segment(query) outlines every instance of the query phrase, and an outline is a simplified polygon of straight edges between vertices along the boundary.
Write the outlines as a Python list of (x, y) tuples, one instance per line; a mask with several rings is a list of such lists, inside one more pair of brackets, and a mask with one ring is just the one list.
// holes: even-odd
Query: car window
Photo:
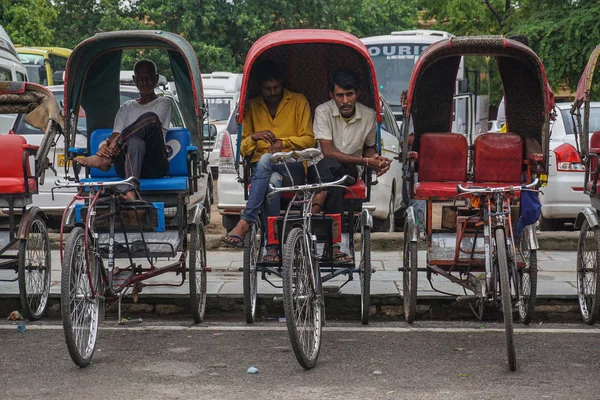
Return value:
[[(591, 107), (590, 110), (589, 129), (589, 133), (600, 131), (600, 107)], [(565, 128), (565, 134), (570, 135), (574, 134), (573, 119), (568, 108), (564, 110), (561, 110), (561, 114)]]
[(177, 103), (172, 97), (167, 97), (171, 102), (171, 127), (183, 127), (185, 126)]
[(232, 103), (233, 99), (230, 97), (213, 97), (204, 99), (208, 106), (209, 118), (209, 122), (223, 121), (227, 121), (231, 114)]
[(11, 71), (8, 69), (1, 67), (0, 68), (0, 81), (10, 81), (12, 80), (11, 75)]
[(237, 119), (238, 107), (238, 103), (236, 103), (234, 110), (230, 116), (230, 118), (226, 130), (231, 134), (237, 134), (238, 130)]
[(27, 80), (26, 76), (22, 73), (20, 72), (16, 72), (17, 77), (17, 81), (27, 81)]

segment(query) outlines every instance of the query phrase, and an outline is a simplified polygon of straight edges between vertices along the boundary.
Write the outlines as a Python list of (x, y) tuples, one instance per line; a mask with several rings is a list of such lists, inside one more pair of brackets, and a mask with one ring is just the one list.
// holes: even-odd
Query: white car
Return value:
[[(542, 188), (543, 193), (540, 197), (542, 212), (540, 219), (540, 229), (545, 230), (552, 230), (561, 229), (565, 222), (573, 222), (577, 216), (585, 206), (589, 206), (589, 197), (583, 193), (584, 187), (584, 166), (581, 162), (577, 149), (570, 110), (572, 103), (557, 103), (555, 107), (556, 119), (551, 125), (548, 184)], [(600, 102), (592, 102), (591, 107), (590, 132), (600, 131)]]
[[(51, 190), (55, 187), (54, 179), (64, 177), (64, 158), (63, 137), (57, 140), (56, 148), (51, 149), (49, 156), (56, 171), (56, 175), (50, 170), (46, 171), (45, 183), (39, 187), (39, 194), (33, 197), (33, 205), (40, 207), (49, 216), (49, 225), (54, 226), (60, 223), (64, 209), (71, 201), (76, 191), (71, 190), (54, 190), (54, 195)], [(24, 115), (20, 114), (15, 117), (12, 129), (13, 133), (24, 136), (29, 144), (39, 145), (43, 136), (43, 132), (25, 123), (23, 119)], [(169, 98), (173, 101), (172, 108), (171, 127), (184, 127), (183, 119), (178, 102), (167, 92), (157, 89), (157, 94)], [(78, 119), (78, 123), (75, 147), (87, 148), (87, 130), (85, 114), (83, 111)], [(120, 88), (120, 103), (139, 97), (139, 91), (133, 86), (122, 86)], [(58, 103), (62, 104), (64, 97), (64, 86), (48, 86)], [(72, 176), (72, 168), (69, 175)], [(207, 215), (208, 220), (211, 215)]]
[[(365, 204), (364, 207), (371, 210), (374, 218), (375, 229), (385, 231), (395, 231), (395, 220), (403, 206), (402, 199), (402, 170), (401, 163), (393, 159), (401, 155), (400, 141), (401, 133), (391, 109), (387, 102), (381, 97), (383, 116), (383, 122), (381, 126), (381, 139), (382, 155), (394, 160), (388, 172), (377, 179), (375, 184), (371, 188), (370, 202)], [(240, 179), (243, 175), (241, 165), (236, 169), (235, 164), (237, 145), (237, 128), (234, 121), (230, 120), (227, 131), (230, 134), (221, 134), (218, 138), (219, 157), (218, 202), (217, 208), (223, 219), (223, 225), (228, 232), (236, 225), (245, 206), (243, 187)]]

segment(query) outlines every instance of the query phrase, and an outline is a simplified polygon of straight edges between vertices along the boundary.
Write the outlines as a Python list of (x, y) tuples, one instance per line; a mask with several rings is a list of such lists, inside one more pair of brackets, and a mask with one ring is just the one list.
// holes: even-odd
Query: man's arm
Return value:
[(310, 108), (308, 102), (305, 98), (302, 106), (296, 111), (298, 124), (297, 131), (297, 135), (295, 136), (282, 139), (283, 149), (284, 151), (299, 150), (316, 146), (315, 145), (315, 140), (310, 112)]

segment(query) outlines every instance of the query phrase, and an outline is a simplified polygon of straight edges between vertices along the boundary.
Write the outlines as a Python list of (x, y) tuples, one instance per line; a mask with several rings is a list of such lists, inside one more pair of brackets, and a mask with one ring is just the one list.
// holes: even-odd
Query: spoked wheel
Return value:
[(584, 322), (588, 324), (593, 324), (597, 318), (600, 307), (600, 292), (598, 289), (600, 285), (600, 275), (598, 272), (598, 261), (600, 261), (600, 233), (597, 227), (591, 228), (585, 218), (581, 228), (578, 246), (577, 261), (577, 288), (580, 311)]
[(409, 230), (408, 221), (405, 221), (404, 228), (404, 240), (403, 263), (403, 299), (405, 318), (408, 323), (412, 323), (414, 320), (416, 315), (417, 295), (417, 277), (418, 273), (417, 256), (417, 242), (410, 242), (408, 230)]
[(40, 216), (36, 216), (33, 221), (26, 239), (20, 241), (19, 245), (18, 262), (18, 274), (21, 308), (24, 316), (31, 320), (39, 320), (47, 308), (50, 288), (51, 274), (51, 254), (48, 233), (45, 223)]
[(370, 227), (367, 225), (361, 225), (361, 259), (359, 267), (359, 272), (361, 291), (361, 320), (362, 324), (368, 324), (370, 303), (370, 286), (372, 270), (371, 261), (371, 250)]
[(522, 323), (527, 324), (531, 322), (535, 307), (537, 287), (537, 251), (527, 249), (524, 237), (525, 237), (523, 232), (517, 251), (517, 259), (521, 259), (526, 265), (521, 268), (517, 267), (517, 277), (519, 281), (517, 300), (517, 306), (520, 319)]
[(247, 323), (251, 323), (255, 322), (256, 309), (257, 305), (257, 288), (258, 284), (257, 263), (260, 257), (262, 249), (262, 241), (263, 233), (258, 223), (254, 223), (246, 235), (244, 246), (243, 271), (244, 310), (245, 317)]
[(283, 283), (283, 297), (284, 309), (289, 336), (294, 353), (300, 365), (306, 369), (312, 368), (316, 365), (320, 350), (323, 319), (323, 299), (319, 296), (320, 290), (318, 286), (320, 281), (316, 276), (311, 264), (317, 261), (312, 258), (311, 250), (308, 246), (308, 241), (301, 228), (293, 228), (286, 239), (283, 251), (282, 277)]
[(203, 321), (206, 307), (207, 285), (207, 272), (206, 251), (204, 230), (202, 224), (193, 224), (190, 228), (189, 263), (189, 279), (190, 295), (191, 313), (195, 323), (199, 323)]
[[(98, 329), (100, 294), (96, 291), (100, 287), (99, 280), (99, 262), (93, 254), (91, 241), (89, 245), (89, 251), (86, 255), (86, 239), (84, 229), (77, 226), (71, 233), (67, 242), (61, 279), (61, 309), (63, 325), (67, 347), (72, 360), (80, 367), (85, 367), (90, 363), (95, 349)], [(89, 270), (86, 261), (86, 256), (89, 256)], [(97, 293), (93, 297), (92, 286)]]
[(495, 232), (495, 240), (499, 275), (500, 285), (500, 291), (503, 314), (507, 347), (507, 351), (509, 368), (512, 372), (516, 370), (516, 354), (514, 342), (512, 305), (507, 255), (505, 234), (503, 229), (497, 229)]

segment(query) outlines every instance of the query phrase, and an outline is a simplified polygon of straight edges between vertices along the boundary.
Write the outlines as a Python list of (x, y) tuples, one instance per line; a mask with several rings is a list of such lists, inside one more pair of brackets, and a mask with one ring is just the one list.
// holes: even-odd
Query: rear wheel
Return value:
[(24, 316), (31, 320), (38, 320), (44, 313), (48, 304), (51, 276), (51, 253), (47, 227), (42, 219), (39, 215), (34, 218), (26, 238), (19, 242), (18, 264), (18, 274), (21, 308)]
[(518, 291), (518, 311), (521, 322), (528, 325), (531, 321), (535, 307), (537, 287), (537, 250), (528, 250), (524, 238), (525, 233), (523, 232), (518, 249), (517, 259), (521, 258), (525, 265), (521, 268), (517, 267), (517, 276), (519, 280)]
[(360, 242), (361, 246), (361, 259), (359, 267), (359, 271), (361, 291), (361, 320), (362, 324), (368, 325), (370, 304), (370, 286), (372, 270), (371, 261), (371, 250), (370, 227), (367, 225), (361, 225), (361, 238)]
[(577, 257), (577, 288), (580, 311), (584, 322), (588, 324), (593, 324), (598, 316), (598, 311), (600, 307), (600, 292), (598, 289), (600, 285), (600, 277), (598, 263), (600, 260), (600, 232), (598, 227), (590, 227), (586, 218), (584, 220), (580, 232)]
[(190, 296), (191, 312), (194, 322), (199, 323), (203, 321), (205, 313), (206, 305), (207, 288), (206, 253), (204, 229), (202, 224), (193, 224), (190, 228), (189, 263), (189, 280)]
[[(91, 362), (95, 349), (97, 337), (99, 314), (99, 295), (98, 290), (99, 286), (99, 263), (91, 250), (92, 246), (91, 238), (89, 238), (89, 250), (86, 254), (86, 239), (84, 229), (76, 226), (72, 231), (66, 244), (64, 261), (61, 276), (61, 309), (63, 325), (67, 347), (72, 360), (80, 367), (85, 367)], [(86, 262), (86, 256), (89, 257), (89, 269)], [(92, 288), (97, 292), (93, 297)]]
[(257, 291), (258, 281), (257, 264), (261, 254), (262, 248), (262, 239), (263, 233), (258, 223), (254, 223), (246, 235), (244, 246), (243, 271), (244, 310), (245, 317), (247, 323), (251, 323), (255, 322), (257, 302)]
[(409, 225), (407, 220), (404, 225), (404, 240), (403, 263), (403, 299), (405, 319), (408, 323), (412, 323), (416, 316), (417, 294), (417, 280), (418, 276), (417, 253), (417, 243), (410, 241), (409, 234)]
[(505, 329), (507, 352), (509, 368), (512, 372), (516, 370), (516, 355), (514, 342), (513, 323), (512, 305), (507, 255), (505, 234), (502, 229), (495, 230), (495, 239), (497, 258), (497, 265), (499, 274), (500, 286), (500, 292), (503, 314)]
[(299, 364), (306, 369), (311, 369), (316, 365), (320, 350), (323, 319), (323, 299), (319, 296), (320, 288), (315, 286), (320, 281), (315, 276), (311, 264), (315, 262), (309, 249), (307, 240), (301, 228), (293, 228), (286, 239), (283, 251), (283, 261), (282, 270), (284, 311), (292, 348)]

